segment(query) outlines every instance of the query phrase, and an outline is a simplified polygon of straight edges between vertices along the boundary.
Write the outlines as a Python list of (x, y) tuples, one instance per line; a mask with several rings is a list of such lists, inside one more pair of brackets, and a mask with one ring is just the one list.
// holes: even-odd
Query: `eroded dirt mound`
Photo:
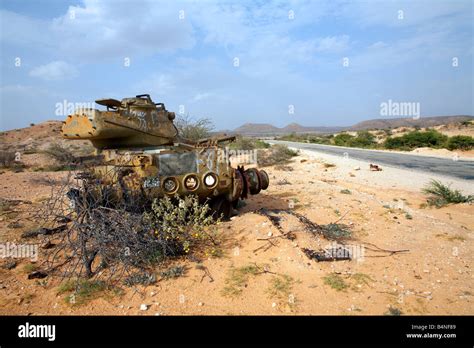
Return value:
[(94, 151), (90, 142), (86, 140), (82, 140), (72, 141), (62, 138), (60, 133), (62, 124), (62, 121), (47, 121), (39, 124), (24, 128), (7, 131), (0, 133), (0, 151), (3, 156), (8, 156), (4, 154), (15, 154), (18, 164), (32, 170), (42, 168), (53, 167), (57, 168), (60, 164), (50, 150), (53, 148), (56, 152), (66, 151), (75, 156), (81, 156), (90, 154)]

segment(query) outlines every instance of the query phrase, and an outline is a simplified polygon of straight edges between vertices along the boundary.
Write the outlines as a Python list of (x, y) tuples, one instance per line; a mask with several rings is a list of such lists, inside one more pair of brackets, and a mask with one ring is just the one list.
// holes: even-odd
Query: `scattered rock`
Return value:
[(28, 279), (42, 279), (48, 276), (48, 274), (46, 272), (42, 271), (33, 271), (35, 272), (31, 272), (28, 276)]
[(5, 262), (2, 266), (2, 268), (7, 269), (5, 270), (10, 270), (14, 269), (17, 265), (18, 264), (16, 260), (9, 260)]
[(370, 167), (369, 167), (371, 171), (382, 171), (382, 168), (377, 165), (373, 164), (370, 164)]
[(140, 310), (143, 311), (147, 311), (148, 309), (148, 305), (146, 304), (141, 304), (140, 306)]
[(66, 230), (67, 226), (68, 225), (62, 225), (55, 228), (41, 228), (34, 230), (25, 232), (20, 236), (23, 238), (28, 238), (35, 237), (39, 235), (50, 235), (62, 232)]
[(41, 248), (44, 249), (49, 249), (54, 247), (55, 245), (55, 244), (48, 240), (49, 241), (47, 241), (41, 245)]

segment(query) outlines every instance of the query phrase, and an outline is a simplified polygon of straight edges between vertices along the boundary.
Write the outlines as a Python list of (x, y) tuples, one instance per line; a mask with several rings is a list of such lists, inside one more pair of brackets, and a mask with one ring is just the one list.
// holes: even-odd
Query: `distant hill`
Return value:
[(361, 122), (349, 127), (313, 127), (303, 126), (296, 123), (292, 123), (282, 128), (276, 127), (270, 124), (262, 123), (247, 123), (233, 130), (228, 130), (215, 132), (219, 134), (237, 134), (249, 136), (269, 136), (296, 133), (335, 133), (347, 130), (354, 131), (374, 129), (385, 129), (403, 127), (432, 127), (440, 125), (447, 125), (462, 122), (468, 120), (474, 120), (474, 116), (462, 115), (454, 116), (419, 117), (416, 121), (412, 118), (373, 119)]
[(416, 126), (424, 128), (429, 127), (452, 124), (474, 119), (474, 116), (460, 115), (455, 116), (448, 116), (426, 117), (420, 117), (419, 119), (407, 118), (379, 119), (368, 120), (358, 123), (349, 129), (353, 131), (373, 129), (385, 129), (403, 127), (414, 127)]
[(292, 133), (329, 133), (336, 132), (348, 129), (348, 127), (308, 127), (300, 125), (296, 123), (292, 123), (282, 128), (276, 127), (270, 124), (251, 123), (247, 123), (227, 133), (230, 133), (253, 136), (263, 136), (278, 135)]

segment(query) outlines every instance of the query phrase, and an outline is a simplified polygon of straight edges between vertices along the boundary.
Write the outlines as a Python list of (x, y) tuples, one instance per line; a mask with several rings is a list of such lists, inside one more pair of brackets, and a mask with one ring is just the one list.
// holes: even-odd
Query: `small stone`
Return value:
[(141, 304), (140, 306), (140, 310), (143, 311), (149, 310), (148, 309), (148, 305), (146, 304)]
[(272, 232), (268, 232), (267, 236), (268, 234), (268, 237), (270, 237), (272, 236)]
[(199, 302), (198, 305), (199, 306), (203, 306), (203, 302)]
[(431, 272), (427, 269), (423, 270), (424, 273), (429, 273)]
[(41, 245), (41, 248), (44, 249), (49, 249), (55, 246), (56, 245), (50, 242), (52, 241), (47, 240), (49, 241), (47, 241)]
[(278, 305), (276, 303), (272, 303), (272, 308), (274, 308)]
[(156, 293), (152, 291), (150, 294), (151, 297), (152, 295), (152, 297), (156, 295)]
[(357, 166), (353, 168), (356, 172), (357, 171), (361, 169), (360, 166)]

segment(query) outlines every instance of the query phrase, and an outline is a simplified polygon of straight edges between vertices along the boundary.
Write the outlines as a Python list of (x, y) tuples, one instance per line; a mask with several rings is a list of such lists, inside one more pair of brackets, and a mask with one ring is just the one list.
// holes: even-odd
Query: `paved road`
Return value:
[(290, 147), (333, 155), (342, 156), (347, 153), (350, 158), (356, 159), (380, 165), (387, 165), (401, 168), (433, 173), (468, 180), (474, 180), (474, 161), (466, 160), (459, 160), (455, 161), (450, 158), (442, 158), (390, 152), (369, 150), (316, 144), (312, 144), (284, 141), (268, 140), (267, 142), (273, 144), (279, 143), (288, 145)]

